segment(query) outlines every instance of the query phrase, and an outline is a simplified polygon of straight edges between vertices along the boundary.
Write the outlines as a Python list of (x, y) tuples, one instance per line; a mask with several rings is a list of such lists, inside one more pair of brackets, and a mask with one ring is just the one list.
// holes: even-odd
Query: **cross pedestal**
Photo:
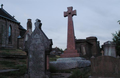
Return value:
[(64, 54), (61, 54), (61, 57), (78, 57), (79, 56), (79, 52), (78, 54), (77, 51), (75, 48), (75, 42), (74, 29), (73, 23), (72, 16), (76, 15), (76, 10), (73, 10), (73, 7), (68, 7), (68, 11), (66, 12), (64, 12), (64, 17), (67, 17), (68, 15), (68, 27), (67, 40), (67, 50), (65, 50)]

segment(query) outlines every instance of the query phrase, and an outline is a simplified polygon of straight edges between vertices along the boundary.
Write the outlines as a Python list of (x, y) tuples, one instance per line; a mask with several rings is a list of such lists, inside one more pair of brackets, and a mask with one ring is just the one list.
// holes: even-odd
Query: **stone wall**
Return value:
[(85, 39), (76, 39), (76, 48), (81, 57), (90, 58), (91, 56), (95, 56), (95, 57), (99, 55), (100, 53), (99, 40), (98, 42), (96, 37), (88, 37)]
[[(19, 35), (19, 28), (18, 30), (19, 25), (20, 24), (16, 23), (6, 20), (2, 18), (0, 18), (0, 24), (1, 32), (0, 30), (1, 35), (0, 39), (2, 43), (0, 45), (0, 49), (2, 47), (6, 48), (10, 48), (15, 49), (17, 48), (17, 38)], [(10, 25), (12, 29), (12, 43), (8, 43), (8, 31)]]
[(2, 37), (2, 33), (0, 33), (0, 45), (2, 45), (2, 39), (1, 41)]
[(24, 38), (18, 38), (18, 47), (19, 49), (23, 49), (24, 43)]
[[(6, 27), (5, 24), (5, 20), (1, 19), (0, 20), (0, 26), (1, 32), (0, 30), (1, 35), (0, 39), (1, 41), (0, 47), (5, 46), (5, 36), (3, 35), (5, 35), (4, 31), (5, 33), (4, 28)], [(4, 39), (3, 40), (3, 38), (4, 38)]]
[(96, 56), (98, 52), (97, 49), (98, 49), (97, 46), (98, 48), (97, 43), (97, 38), (95, 37), (87, 37), (86, 40), (92, 44), (91, 51), (92, 49), (92, 56)]
[(120, 78), (120, 59), (119, 58), (115, 58), (110, 56), (100, 56), (96, 58), (91, 58), (91, 70), (92, 72), (91, 73), (93, 77), (94, 78), (95, 77), (96, 78), (101, 77), (101, 78), (105, 77), (109, 77)]
[(93, 45), (89, 43), (85, 40), (87, 39), (78, 39), (76, 42), (76, 48), (78, 52), (80, 55), (81, 56), (87, 56), (87, 57), (91, 56), (91, 46)]

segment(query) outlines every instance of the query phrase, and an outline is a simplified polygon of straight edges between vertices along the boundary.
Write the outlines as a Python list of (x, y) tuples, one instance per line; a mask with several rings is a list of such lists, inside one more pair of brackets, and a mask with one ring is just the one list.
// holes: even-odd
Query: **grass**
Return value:
[(49, 69), (51, 73), (72, 73), (70, 72), (74, 70), (74, 69), (62, 70), (57, 70), (53, 65), (52, 67), (51, 64)]
[(1, 53), (0, 54), (0, 55), (5, 56), (10, 56), (11, 54), (7, 52), (3, 52)]
[(27, 68), (26, 64), (22, 64), (24, 65), (16, 65), (15, 69), (19, 69), (19, 71), (13, 75), (19, 76), (18, 75), (20, 76), (23, 75), (27, 72)]
[(50, 65), (49, 69), (51, 73), (55, 73), (59, 71), (54, 67)]
[[(89, 67), (78, 69), (79, 68), (74, 69), (62, 70), (57, 70), (55, 67), (51, 66), (50, 67), (50, 72), (52, 73), (71, 73), (72, 75), (68, 78), (87, 78), (91, 75), (90, 68)], [(55, 74), (53, 74), (53, 75), (54, 75)]]
[(26, 55), (26, 52), (23, 51), (18, 49), (3, 49), (1, 50), (0, 51), (0, 55), (4, 56), (17, 55)]
[(59, 58), (61, 57), (56, 55), (55, 57), (50, 57), (49, 60), (51, 61), (55, 61)]
[(82, 71), (79, 69), (77, 69), (73, 71), (71, 76), (68, 78), (88, 78), (90, 75), (90, 68), (86, 68), (88, 67), (84, 68)]
[[(27, 68), (26, 64), (18, 65), (14, 65), (14, 63), (10, 62), (2, 62), (7, 65), (4, 66), (8, 66), (6, 67), (14, 69), (20, 69), (17, 71), (8, 72), (4, 73), (0, 73), (0, 78), (9, 78), (7, 77), (15, 78), (19, 78), (21, 76), (25, 76), (23, 75), (27, 72)], [(6, 64), (7, 63), (9, 64)]]
[(19, 62), (21, 62), (25, 64), (26, 64), (26, 60), (24, 59), (20, 59)]
[(23, 66), (20, 65), (18, 65), (13, 68), (18, 69), (20, 70), (16, 71), (15, 71), (3, 73), (0, 74), (0, 78), (9, 78), (7, 77), (14, 78), (19, 78), (19, 77), (24, 75), (27, 71), (27, 69), (26, 65), (21, 65)]
[[(24, 75), (27, 71), (26, 59), (9, 59), (1, 58), (0, 61), (0, 70), (9, 69), (20, 69), (17, 71), (8, 72), (4, 73), (0, 73), (0, 78), (18, 78), (22, 76), (24, 76)], [(24, 51), (16, 49), (17, 50), (13, 50), (3, 49), (4, 50), (0, 50), (0, 55), (6, 56), (13, 55), (25, 55), (26, 53)]]
[(2, 66), (9, 67), (14, 67), (15, 63), (15, 62), (4, 61), (0, 61), (0, 63)]

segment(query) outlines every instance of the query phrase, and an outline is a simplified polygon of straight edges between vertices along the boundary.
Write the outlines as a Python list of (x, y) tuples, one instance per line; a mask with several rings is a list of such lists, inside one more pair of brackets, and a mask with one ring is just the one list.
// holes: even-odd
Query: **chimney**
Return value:
[(32, 24), (31, 19), (28, 19), (27, 25), (27, 29), (32, 29)]
[(32, 31), (32, 24), (31, 19), (28, 19), (27, 24), (27, 30), (30, 35), (31, 35)]

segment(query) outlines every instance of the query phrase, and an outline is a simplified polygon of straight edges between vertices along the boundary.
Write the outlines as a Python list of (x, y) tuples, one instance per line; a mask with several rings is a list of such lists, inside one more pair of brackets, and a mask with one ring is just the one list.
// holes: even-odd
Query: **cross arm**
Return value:
[(77, 15), (76, 12), (76, 10), (72, 11), (72, 16)]
[(64, 17), (67, 17), (68, 15), (68, 13), (66, 12), (64, 12)]

